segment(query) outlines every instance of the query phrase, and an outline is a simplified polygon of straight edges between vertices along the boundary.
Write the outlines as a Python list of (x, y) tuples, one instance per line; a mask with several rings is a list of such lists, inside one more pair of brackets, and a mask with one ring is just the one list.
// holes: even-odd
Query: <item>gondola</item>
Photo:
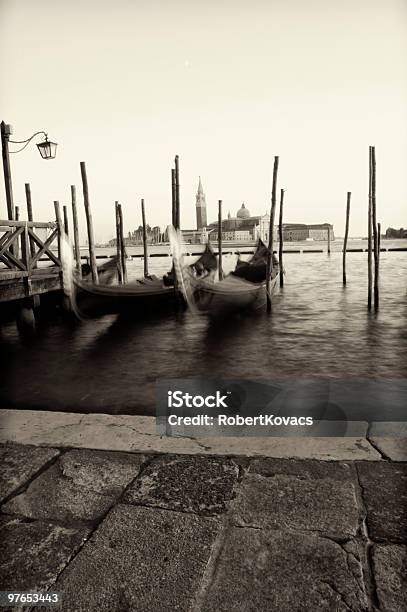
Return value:
[[(186, 300), (194, 312), (204, 313), (212, 317), (224, 317), (233, 313), (256, 309), (265, 306), (267, 297), (267, 268), (270, 251), (263, 242), (259, 240), (255, 251), (250, 260), (246, 262), (238, 260), (235, 269), (221, 280), (216, 282), (213, 276), (207, 279), (194, 277), (188, 269), (179, 262), (176, 267), (179, 283), (185, 294)], [(272, 294), (276, 286), (280, 271), (277, 259), (273, 253), (273, 260), (272, 273), (270, 281), (270, 294)]]
[(98, 317), (110, 314), (130, 314), (135, 317), (157, 312), (170, 311), (174, 308), (176, 301), (174, 287), (166, 287), (161, 278), (151, 277), (128, 283), (124, 285), (102, 285), (74, 278), (75, 296), (75, 306), (79, 315), (87, 317)]
[[(110, 284), (116, 263), (112, 260), (97, 270), (101, 273), (102, 283), (95, 284), (88, 277), (78, 278), (72, 271), (70, 282), (65, 281), (65, 287), (69, 286), (68, 292), (74, 310), (78, 317), (97, 317), (112, 314), (126, 314), (136, 317), (143, 317), (157, 313), (169, 313), (182, 306), (183, 302), (182, 296), (174, 286), (174, 278), (171, 272), (161, 278), (152, 275), (121, 285)], [(217, 259), (212, 253), (213, 257), (205, 251), (198, 260), (187, 269), (197, 267), (203, 274), (208, 266), (213, 268), (213, 258)]]

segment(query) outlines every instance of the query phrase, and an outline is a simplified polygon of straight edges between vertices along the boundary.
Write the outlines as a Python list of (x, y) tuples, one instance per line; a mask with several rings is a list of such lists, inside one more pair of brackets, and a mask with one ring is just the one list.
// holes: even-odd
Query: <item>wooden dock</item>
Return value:
[[(56, 222), (43, 222), (0, 220), (0, 302), (5, 302), (33, 297), (41, 294), (60, 290), (62, 286), (62, 269), (60, 259), (51, 249), (52, 245), (57, 245), (59, 240), (59, 229)], [(50, 234), (44, 241), (35, 233), (40, 228), (49, 230)], [(38, 265), (40, 261), (45, 263), (39, 267)], [(49, 261), (48, 267), (44, 261)]]

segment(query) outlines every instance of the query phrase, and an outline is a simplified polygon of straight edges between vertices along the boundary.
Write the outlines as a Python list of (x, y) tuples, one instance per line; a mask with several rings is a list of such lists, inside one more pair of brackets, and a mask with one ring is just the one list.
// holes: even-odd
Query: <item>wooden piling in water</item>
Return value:
[(284, 283), (283, 259), (283, 209), (284, 193), (284, 189), (280, 189), (280, 198), (279, 221), (279, 259), (280, 281), (280, 287), (283, 287)]
[(74, 252), (75, 253), (76, 269), (80, 278), (81, 276), (81, 259), (80, 254), (79, 233), (79, 229), (77, 212), (76, 199), (76, 189), (75, 185), (71, 185), (71, 201), (73, 224)]
[[(27, 210), (27, 218), (29, 222), (33, 222), (33, 217), (32, 200), (30, 184), (29, 183), (25, 183), (25, 190)], [(35, 243), (34, 239), (30, 236), (30, 247), (31, 257), (34, 257), (35, 253)]]
[(345, 225), (345, 231), (343, 247), (343, 285), (346, 285), (347, 280), (346, 275), (346, 252), (348, 239), (349, 229), (350, 206), (351, 200), (351, 192), (347, 192), (346, 218)]
[(369, 150), (369, 184), (368, 207), (368, 309), (371, 310), (372, 302), (372, 148), (370, 145)]
[(116, 238), (116, 250), (117, 262), (118, 280), (119, 284), (123, 284), (123, 278), (122, 257), (121, 238), (120, 225), (119, 202), (115, 200), (115, 216)]
[(270, 252), (268, 257), (266, 277), (267, 311), (271, 312), (271, 304), (270, 283), (273, 270), (273, 258), (274, 236), (274, 224), (276, 204), (277, 176), (278, 173), (279, 157), (275, 155), (274, 159), (273, 176), (272, 191), (271, 206), (269, 230), (269, 238), (268, 247)]
[(92, 279), (94, 283), (98, 283), (98, 274), (95, 253), (94, 238), (92, 218), (89, 199), (88, 181), (87, 180), (86, 166), (85, 162), (80, 162), (83, 191), (84, 202), (87, 225), (88, 241), (90, 261), (90, 265), (91, 269)]
[(69, 227), (68, 212), (67, 207), (65, 204), (63, 207), (64, 229), (65, 233), (69, 238)]
[(219, 200), (218, 203), (218, 270), (219, 280), (223, 280), (222, 254), (222, 200)]
[(330, 255), (331, 253), (331, 239), (330, 232), (330, 228), (328, 225), (327, 247), (327, 254)]
[(175, 184), (176, 206), (176, 210), (175, 225), (176, 229), (180, 229), (180, 191), (179, 168), (179, 157), (177, 154), (175, 157)]
[(56, 220), (58, 228), (58, 258), (61, 259), (61, 233), (63, 229), (62, 219), (60, 211), (59, 201), (54, 201), (54, 207)]
[(376, 215), (376, 167), (375, 148), (373, 145), (371, 149), (372, 179), (371, 193), (372, 207), (372, 220), (374, 259), (374, 286), (373, 290), (374, 296), (374, 308), (377, 310), (379, 306), (379, 246)]
[(124, 240), (123, 217), (121, 203), (118, 204), (119, 222), (120, 242), (121, 260), (123, 283), (127, 283), (127, 278), (126, 257), (126, 253)]
[(146, 223), (145, 214), (144, 199), (141, 199), (142, 222), (143, 232), (143, 242), (144, 264), (144, 277), (148, 277), (148, 257), (147, 240), (147, 236)]
[(171, 184), (172, 190), (171, 188), (172, 204), (172, 224), (175, 229), (176, 225), (176, 184), (175, 169), (171, 169)]

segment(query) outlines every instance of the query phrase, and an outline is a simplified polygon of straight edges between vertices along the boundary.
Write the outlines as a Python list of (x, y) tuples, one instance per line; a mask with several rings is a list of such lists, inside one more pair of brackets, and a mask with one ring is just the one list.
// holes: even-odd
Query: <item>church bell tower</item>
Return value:
[(202, 186), (201, 179), (199, 176), (199, 181), (198, 190), (196, 196), (196, 209), (197, 229), (199, 230), (207, 226), (207, 219), (206, 204), (205, 195)]

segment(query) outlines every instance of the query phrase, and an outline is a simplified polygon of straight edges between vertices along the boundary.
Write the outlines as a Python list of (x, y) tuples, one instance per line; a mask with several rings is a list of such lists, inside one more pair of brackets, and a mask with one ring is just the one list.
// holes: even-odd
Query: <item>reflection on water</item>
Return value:
[[(264, 312), (234, 318), (217, 325), (187, 312), (165, 318), (142, 321), (123, 319), (112, 316), (84, 322), (69, 322), (59, 317), (41, 323), (33, 337), (20, 339), (13, 323), (1, 329), (2, 375), (0, 398), (2, 407), (14, 407), (87, 412), (132, 413), (152, 413), (155, 408), (155, 380), (165, 378), (212, 377), (262, 379), (305, 378), (407, 378), (407, 306), (406, 299), (407, 253), (381, 253), (381, 300), (379, 313), (368, 313), (366, 307), (366, 253), (348, 253), (348, 286), (342, 288), (341, 253), (335, 252), (329, 257), (325, 254), (290, 254), (285, 257), (285, 288), (275, 294), (271, 317)], [(168, 270), (168, 259), (151, 258), (150, 270), (160, 274)], [(142, 260), (128, 262), (129, 277), (142, 274)], [(225, 268), (234, 266), (235, 257), (224, 256)]]

